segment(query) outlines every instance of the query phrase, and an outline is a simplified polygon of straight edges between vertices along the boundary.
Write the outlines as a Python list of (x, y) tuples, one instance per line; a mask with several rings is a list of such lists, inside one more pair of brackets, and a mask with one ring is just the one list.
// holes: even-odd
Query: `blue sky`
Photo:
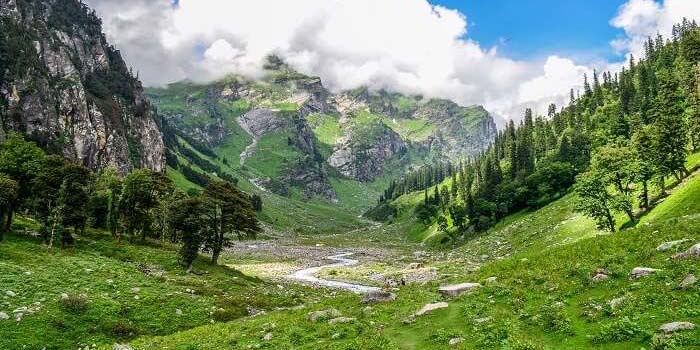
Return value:
[(597, 59), (618, 60), (619, 56), (611, 49), (609, 41), (623, 34), (621, 30), (611, 26), (609, 22), (617, 14), (619, 7), (626, 2), (621, 0), (525, 0), (431, 0), (432, 3), (458, 10), (467, 16), (469, 24), (468, 37), (478, 42), (485, 47), (497, 45), (501, 54), (516, 59), (539, 59), (553, 54), (576, 58), (580, 61), (592, 61)]

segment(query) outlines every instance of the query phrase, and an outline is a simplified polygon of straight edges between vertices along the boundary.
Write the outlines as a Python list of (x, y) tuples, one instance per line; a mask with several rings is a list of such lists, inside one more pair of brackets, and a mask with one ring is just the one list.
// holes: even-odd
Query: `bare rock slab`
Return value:
[(644, 267), (635, 267), (630, 273), (630, 278), (635, 279), (636, 279), (650, 275), (660, 271), (660, 270), (652, 268)]
[(326, 309), (328, 310), (315, 311), (311, 312), (307, 315), (307, 319), (312, 322), (315, 322), (322, 319), (335, 318), (341, 317), (341, 313), (338, 310), (334, 309)]
[(692, 274), (688, 274), (679, 285), (678, 288), (681, 289), (686, 289), (692, 286), (697, 282), (697, 278)]
[(457, 296), (463, 293), (470, 292), (482, 286), (478, 283), (461, 283), (461, 284), (442, 286), (437, 290), (441, 293), (446, 296)]
[(375, 290), (366, 294), (362, 299), (362, 303), (367, 304), (383, 302), (387, 302), (395, 300), (396, 296), (394, 293), (389, 292), (381, 290)]
[(449, 307), (449, 304), (445, 302), (439, 302), (437, 303), (432, 303), (424, 305), (424, 306), (413, 315), (418, 316), (420, 316), (431, 313), (436, 310), (447, 308)]
[(693, 330), (696, 326), (696, 325), (690, 322), (671, 322), (662, 325), (659, 327), (659, 331), (663, 332), (665, 334), (669, 334), (685, 330)]
[(675, 260), (679, 260), (695, 258), (700, 258), (700, 243), (698, 243), (691, 247), (687, 250), (683, 252), (677, 254), (673, 256), (674, 261)]
[(664, 242), (657, 247), (656, 250), (660, 252), (664, 252), (669, 250), (675, 247), (690, 241), (689, 239), (683, 239), (679, 240), (672, 241), (666, 242)]

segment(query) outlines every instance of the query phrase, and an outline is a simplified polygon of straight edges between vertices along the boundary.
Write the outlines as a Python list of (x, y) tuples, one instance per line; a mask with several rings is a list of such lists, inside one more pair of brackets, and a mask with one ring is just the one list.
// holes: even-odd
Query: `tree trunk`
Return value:
[(217, 265), (218, 263), (218, 259), (220, 255), (221, 249), (219, 248), (215, 248), (213, 249), (212, 250), (212, 256), (211, 261), (213, 265)]
[(608, 210), (606, 214), (609, 230), (614, 233), (616, 231), (615, 227), (615, 223), (613, 218), (610, 212)]
[(12, 224), (14, 211), (14, 207), (11, 206), (8, 211), (7, 216), (7, 218), (5, 222), (4, 229), (5, 232), (10, 232)]
[(625, 211), (632, 223), (636, 223), (636, 219), (632, 210), (630, 209), (625, 209)]
[(643, 191), (642, 196), (644, 207), (644, 208), (648, 210), (649, 208), (649, 204), (648, 187), (648, 183), (647, 181), (643, 181)]
[(186, 272), (188, 274), (192, 273), (193, 267), (193, 262), (189, 262), (188, 265)]

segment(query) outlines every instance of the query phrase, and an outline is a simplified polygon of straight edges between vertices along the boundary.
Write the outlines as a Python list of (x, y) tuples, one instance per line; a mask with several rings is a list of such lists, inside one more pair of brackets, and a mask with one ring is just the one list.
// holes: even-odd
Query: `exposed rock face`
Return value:
[(376, 177), (383, 173), (385, 165), (390, 159), (396, 155), (406, 151), (406, 144), (397, 133), (386, 127), (380, 129), (379, 134), (374, 137), (371, 143), (358, 142), (359, 135), (350, 135), (342, 139), (340, 144), (329, 158), (328, 163), (344, 175), (351, 178), (362, 181), (371, 181)]
[(685, 330), (693, 330), (696, 326), (696, 325), (690, 322), (672, 322), (661, 325), (659, 328), (660, 331), (666, 334), (669, 334)]
[(461, 283), (461, 284), (442, 286), (438, 289), (440, 293), (446, 296), (452, 296), (452, 297), (460, 295), (460, 294), (470, 292), (482, 286), (478, 283)]
[(157, 115), (144, 96), (140, 81), (132, 75), (117, 50), (108, 44), (102, 32), (99, 19), (77, 0), (58, 0), (24, 1), (0, 0), (0, 15), (3, 19), (0, 40), (7, 41), (4, 46), (14, 48), (8, 62), (1, 62), (0, 66), (9, 68), (0, 73), (0, 117), (2, 121), (1, 139), (9, 131), (21, 132), (50, 152), (61, 154), (94, 170), (113, 167), (123, 174), (136, 167), (146, 167), (159, 172), (164, 168), (164, 146)]

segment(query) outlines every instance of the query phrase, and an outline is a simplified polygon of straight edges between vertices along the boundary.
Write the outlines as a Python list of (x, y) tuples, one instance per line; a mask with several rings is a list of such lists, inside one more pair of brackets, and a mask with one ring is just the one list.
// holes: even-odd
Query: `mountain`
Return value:
[(144, 96), (142, 84), (131, 72), (117, 50), (108, 44), (102, 32), (100, 19), (79, 0), (49, 0), (45, 1), (1, 0), (0, 5), (0, 116), (1, 122), (0, 141), (9, 132), (21, 132), (47, 150), (79, 162), (93, 170), (114, 167), (123, 175), (135, 168), (143, 167), (158, 171), (164, 170), (164, 145), (157, 115)]
[(310, 77), (297, 72), (275, 57), (269, 57), (264, 78), (255, 81), (232, 75), (211, 83), (202, 84), (186, 81), (171, 84), (164, 88), (147, 89), (147, 96), (158, 108), (172, 135), (165, 140), (172, 152), (170, 165), (177, 170), (183, 162), (187, 168), (202, 162), (188, 159), (189, 149), (194, 148), (200, 153), (214, 155), (221, 171), (254, 182), (256, 186), (284, 196), (298, 194), (305, 199), (319, 197), (332, 201), (338, 200), (338, 188), (332, 179), (344, 179), (371, 184), (391, 175), (396, 177), (413, 165), (449, 159), (454, 160), (477, 154), (489, 145), (496, 133), (496, 127), (490, 114), (481, 106), (462, 107), (448, 100), (432, 99), (364, 88), (336, 93), (329, 91), (318, 77)]

